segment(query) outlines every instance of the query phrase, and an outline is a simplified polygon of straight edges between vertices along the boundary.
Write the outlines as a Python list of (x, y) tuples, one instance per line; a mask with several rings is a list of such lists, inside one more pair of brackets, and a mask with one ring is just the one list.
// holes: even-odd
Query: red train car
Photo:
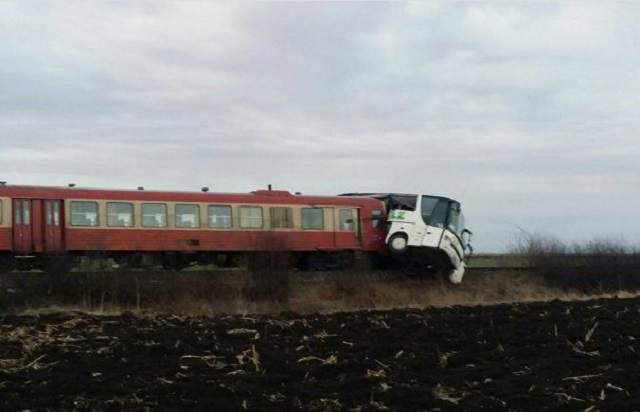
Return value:
[(92, 254), (99, 254), (125, 260), (151, 256), (173, 261), (226, 257), (264, 250), (290, 251), (302, 260), (318, 255), (331, 256), (339, 254), (382, 254), (386, 252), (384, 218), (386, 214), (384, 203), (376, 199), (362, 197), (312, 196), (300, 195), (278, 190), (259, 190), (246, 194), (224, 193), (91, 189), (66, 187), (14, 186), (0, 184), (0, 258), (6, 267), (15, 262), (42, 262), (55, 258)]

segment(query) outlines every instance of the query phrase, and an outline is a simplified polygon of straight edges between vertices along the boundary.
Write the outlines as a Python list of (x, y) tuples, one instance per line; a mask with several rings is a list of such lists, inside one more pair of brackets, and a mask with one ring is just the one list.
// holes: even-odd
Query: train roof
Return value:
[(247, 193), (200, 192), (178, 191), (162, 191), (138, 189), (139, 190), (48, 186), (10, 185), (0, 183), (0, 196), (17, 198), (67, 199), (114, 200), (173, 202), (198, 202), (245, 203), (331, 205), (352, 205), (374, 207), (380, 207), (380, 200), (356, 196), (324, 196), (293, 194), (285, 190), (257, 190)]

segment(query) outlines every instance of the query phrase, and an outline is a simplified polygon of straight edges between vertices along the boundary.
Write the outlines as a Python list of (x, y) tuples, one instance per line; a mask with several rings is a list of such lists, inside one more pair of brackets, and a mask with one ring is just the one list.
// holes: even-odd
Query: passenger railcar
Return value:
[(300, 195), (278, 190), (258, 190), (247, 194), (225, 193), (90, 189), (69, 187), (17, 186), (0, 184), (0, 260), (5, 268), (11, 268), (17, 261), (26, 266), (66, 260), (61, 258), (90, 254), (99, 254), (127, 262), (148, 257), (161, 258), (163, 262), (183, 262), (195, 259), (227, 257), (250, 252), (275, 249), (290, 251), (303, 261), (307, 258), (320, 255), (386, 254), (385, 205), (378, 199), (362, 197), (320, 196)]

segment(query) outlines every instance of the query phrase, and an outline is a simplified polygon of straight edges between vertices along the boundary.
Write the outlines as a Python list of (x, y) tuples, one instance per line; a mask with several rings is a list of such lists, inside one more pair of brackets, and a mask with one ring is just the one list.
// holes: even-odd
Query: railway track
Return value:
[[(0, 273), (0, 281), (5, 280), (9, 281), (22, 279), (51, 278), (81, 278), (101, 276), (110, 276), (124, 278), (143, 278), (147, 277), (160, 279), (190, 276), (200, 276), (204, 278), (225, 280), (249, 275), (253, 272), (240, 268), (219, 268), (214, 270), (185, 270), (181, 271), (160, 269), (123, 271), (115, 270), (87, 271), (72, 271), (62, 274), (36, 270), (30, 271), (16, 271), (4, 273)], [(413, 279), (428, 278), (436, 276), (437, 274), (426, 272), (424, 274), (408, 273), (400, 269), (389, 269), (353, 270), (345, 269), (343, 270), (307, 271), (295, 270), (286, 270), (285, 273), (294, 279), (302, 281), (322, 281), (347, 276), (351, 277), (379, 279)], [(502, 272), (534, 272), (536, 268), (521, 266), (502, 266), (498, 267), (476, 267), (466, 268), (465, 278), (491, 273)], [(268, 276), (273, 270), (265, 270), (264, 277)]]

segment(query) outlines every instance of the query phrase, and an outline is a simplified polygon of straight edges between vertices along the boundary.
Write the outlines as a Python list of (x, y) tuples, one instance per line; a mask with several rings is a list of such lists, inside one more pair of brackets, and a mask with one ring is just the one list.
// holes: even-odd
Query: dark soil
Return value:
[(122, 411), (169, 410), (373, 411), (378, 410), (410, 411), (431, 410), (640, 410), (640, 298), (567, 303), (561, 302), (439, 309), (344, 313), (301, 317), (294, 314), (255, 317), (223, 316), (210, 318), (177, 316), (138, 317), (128, 313), (120, 316), (95, 316), (75, 313), (34, 316), (0, 316), (0, 410), (15, 411), (29, 410)]

